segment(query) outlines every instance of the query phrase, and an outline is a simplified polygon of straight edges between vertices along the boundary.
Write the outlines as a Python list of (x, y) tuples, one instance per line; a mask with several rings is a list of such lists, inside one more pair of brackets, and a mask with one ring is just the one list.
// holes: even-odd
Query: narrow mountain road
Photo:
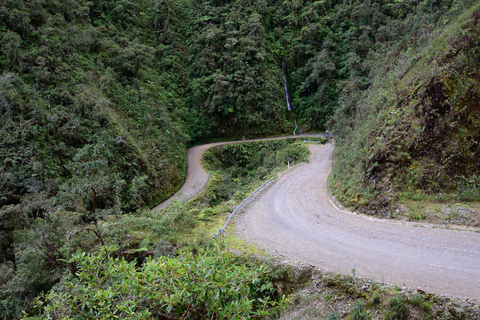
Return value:
[[(279, 179), (240, 216), (235, 217), (235, 232), (249, 242), (253, 242), (270, 253), (328, 270), (350, 274), (353, 267), (357, 276), (414, 288), (418, 287), (425, 291), (469, 298), (480, 299), (480, 233), (439, 228), (417, 227), (413, 224), (354, 215), (335, 206), (328, 195), (326, 181), (330, 169), (333, 152), (333, 144), (325, 145), (310, 145), (311, 153), (310, 163), (292, 168)], [(202, 167), (200, 163), (203, 152), (213, 146), (229, 143), (221, 142), (193, 147), (188, 150), (188, 176), (183, 188), (172, 198), (152, 210), (158, 210), (165, 207), (171, 199), (177, 199), (197, 193), (207, 179), (208, 174)]]
[(236, 218), (236, 232), (247, 241), (256, 243), (260, 247), (273, 254), (333, 271), (350, 274), (353, 267), (357, 276), (384, 282), (416, 288), (431, 292), (475, 299), (480, 299), (480, 233), (454, 230), (442, 228), (418, 227), (411, 223), (377, 219), (353, 214), (340, 209), (333, 204), (327, 192), (326, 181), (330, 169), (333, 152), (333, 145), (310, 145), (312, 153), (309, 164), (296, 167), (284, 175), (254, 203), (250, 205), (244, 214)]
[(187, 199), (200, 192), (209, 177), (208, 173), (201, 164), (201, 161), (203, 153), (210, 148), (221, 145), (233, 143), (241, 143), (245, 142), (266, 140), (281, 139), (291, 137), (289, 138), (324, 136), (321, 134), (303, 134), (303, 135), (275, 137), (273, 138), (265, 138), (242, 141), (237, 141), (219, 142), (195, 146), (188, 149), (187, 154), (187, 177), (185, 182), (179, 191), (175, 193), (172, 197), (153, 208), (152, 211), (160, 210), (165, 208), (170, 203), (174, 200), (178, 200)]

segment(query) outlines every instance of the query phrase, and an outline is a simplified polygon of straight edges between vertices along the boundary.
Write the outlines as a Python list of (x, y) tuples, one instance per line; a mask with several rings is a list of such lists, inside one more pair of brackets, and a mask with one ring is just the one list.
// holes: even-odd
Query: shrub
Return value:
[(271, 285), (265, 266), (248, 266), (237, 263), (235, 257), (218, 245), (212, 248), (200, 248), (196, 254), (188, 252), (177, 258), (163, 257), (149, 260), (138, 269), (134, 263), (111, 257), (108, 250), (104, 248), (98, 253), (89, 255), (84, 253), (75, 255), (69, 262), (76, 265), (77, 273), (67, 276), (43, 298), (36, 299), (44, 317), (51, 319), (96, 318), (107, 319), (115, 318), (132, 319), (145, 319), (153, 317), (192, 319), (208, 318), (225, 319), (240, 319), (277, 313), (286, 305), (286, 300), (272, 301), (272, 290), (267, 290)]
[(330, 314), (324, 319), (329, 320), (340, 320), (341, 318), (341, 316), (339, 314), (335, 313), (331, 314)]
[(388, 307), (389, 308), (386, 312), (384, 318), (387, 320), (400, 320), (407, 319), (407, 318), (409, 311), (404, 302), (402, 298), (397, 296), (398, 297), (393, 297), (389, 300)]
[(417, 295), (412, 296), (410, 300), (410, 304), (417, 307), (421, 310), (422, 315), (424, 319), (430, 319), (432, 318), (432, 314), (433, 304), (430, 302), (426, 300), (424, 296), (420, 294), (415, 294)]
[(361, 301), (355, 301), (353, 304), (351, 311), (350, 320), (362, 320), (366, 319), (367, 315), (366, 311), (364, 308), (364, 303)]

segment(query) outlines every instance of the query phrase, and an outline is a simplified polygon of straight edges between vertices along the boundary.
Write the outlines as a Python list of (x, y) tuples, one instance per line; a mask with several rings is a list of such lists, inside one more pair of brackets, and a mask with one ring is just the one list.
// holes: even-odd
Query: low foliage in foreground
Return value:
[(368, 320), (395, 320), (418, 319), (430, 320), (435, 319), (463, 320), (470, 319), (480, 319), (480, 309), (477, 301), (473, 300), (452, 298), (427, 292), (417, 288), (410, 288), (377, 282), (372, 279), (364, 279), (348, 275), (343, 275), (310, 268), (289, 268), (289, 278), (295, 286), (294, 292), (291, 296), (291, 305), (287, 310), (282, 312), (283, 319)]
[[(14, 261), (3, 263), (0, 257), (0, 314), (9, 320), (18, 319), (22, 311), (29, 312), (33, 309), (32, 300), (42, 292), (47, 293), (58, 282), (69, 267), (68, 262), (76, 251), (89, 253), (98, 251), (103, 245), (115, 247), (114, 255), (123, 257), (127, 261), (136, 260), (143, 263), (147, 256), (170, 256), (183, 246), (195, 248), (195, 241), (205, 243), (202, 226), (209, 228), (215, 219), (231, 211), (250, 193), (277, 172), (284, 170), (287, 166), (287, 155), (292, 164), (306, 160), (309, 154), (308, 149), (302, 143), (295, 143), (291, 138), (258, 143), (241, 143), (235, 148), (230, 149), (232, 157), (222, 158), (211, 157), (211, 162), (218, 165), (218, 170), (212, 169), (211, 177), (204, 192), (191, 201), (187, 202), (175, 201), (162, 211), (143, 210), (138, 212), (120, 215), (97, 210), (97, 221), (92, 221), (93, 212), (77, 212), (62, 210), (34, 219), (23, 216), (17, 207), (11, 206), (4, 210), (0, 209), (0, 249), (2, 244), (2, 225), (4, 226), (3, 237), (7, 239), (11, 238), (15, 245), (0, 251)], [(232, 160), (240, 161), (242, 165), (231, 165), (223, 161)]]
[(237, 262), (236, 257), (223, 249), (220, 244), (208, 249), (200, 249), (197, 253), (187, 252), (178, 257), (164, 257), (147, 260), (140, 268), (133, 262), (111, 257), (106, 247), (97, 254), (77, 254), (69, 261), (76, 266), (77, 271), (67, 276), (46, 295), (37, 299), (42, 318), (53, 319), (69, 319), (82, 318), (109, 319), (118, 318), (125, 319), (170, 318), (193, 319), (239, 319), (278, 314), (286, 304), (286, 300), (276, 295), (265, 266), (249, 266)]

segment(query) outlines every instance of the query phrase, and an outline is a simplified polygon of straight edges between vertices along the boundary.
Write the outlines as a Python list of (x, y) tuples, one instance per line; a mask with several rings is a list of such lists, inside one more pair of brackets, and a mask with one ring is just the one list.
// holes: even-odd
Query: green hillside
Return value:
[[(480, 171), (480, 81), (479, 74), (480, 8), (478, 4), (458, 15), (447, 15), (438, 22), (445, 28), (434, 28), (427, 24), (421, 26), (385, 54), (385, 59), (376, 74), (372, 86), (361, 94), (360, 98), (350, 106), (344, 105), (337, 112), (335, 119), (335, 131), (341, 139), (337, 140), (336, 157), (331, 182), (334, 194), (346, 204), (359, 210), (379, 215), (389, 215), (399, 201), (414, 200), (424, 200), (442, 203), (480, 201), (480, 191), (479, 177)], [(350, 107), (355, 111), (351, 116), (344, 112)]]
[[(159, 202), (180, 186), (184, 178), (186, 162), (185, 155), (187, 137), (182, 119), (183, 103), (169, 90), (163, 88), (164, 76), (158, 72), (155, 57), (157, 39), (151, 39), (151, 22), (140, 13), (148, 3), (135, 6), (117, 6), (126, 12), (113, 10), (107, 14), (105, 6), (85, 1), (43, 1), (31, 3), (27, 1), (12, 1), (0, 7), (1, 25), (0, 95), (1, 99), (0, 168), (2, 174), (0, 206), (20, 204), (32, 207), (26, 210), (31, 217), (41, 216), (59, 204), (68, 209), (83, 206), (91, 210), (111, 208), (115, 202), (119, 211), (132, 211), (142, 206)], [(87, 177), (97, 179), (95, 187), (88, 186), (82, 179)], [(59, 196), (56, 201), (50, 201), (52, 196)], [(67, 196), (67, 190), (77, 190)], [(120, 19), (125, 15), (132, 19)]]
[[(330, 183), (334, 195), (347, 206), (376, 215), (388, 216), (401, 203), (415, 198), (446, 203), (480, 201), (479, 60), (480, 8), (473, 0), (301, 0), (211, 0), (0, 0), (0, 311), (9, 319), (20, 318), (21, 310), (34, 311), (34, 298), (61, 282), (74, 265), (68, 262), (77, 250), (93, 254), (92, 260), (104, 244), (115, 244), (114, 254), (130, 260), (144, 252), (173, 252), (187, 242), (177, 240), (216, 209), (207, 208), (241, 195), (254, 184), (284, 164), (281, 150), (259, 152), (269, 163), (261, 165), (246, 157), (247, 173), (233, 166), (227, 175), (214, 177), (214, 187), (200, 204), (171, 206), (162, 217), (148, 210), (175, 192), (186, 177), (186, 147), (207, 141), (260, 137), (291, 133), (297, 124), (304, 131), (332, 130), (335, 137), (335, 158)], [(287, 110), (285, 87), (290, 92), (292, 111)], [(300, 146), (288, 147), (306, 157)], [(228, 210), (225, 203), (217, 212)], [(254, 151), (241, 149), (247, 156)]]

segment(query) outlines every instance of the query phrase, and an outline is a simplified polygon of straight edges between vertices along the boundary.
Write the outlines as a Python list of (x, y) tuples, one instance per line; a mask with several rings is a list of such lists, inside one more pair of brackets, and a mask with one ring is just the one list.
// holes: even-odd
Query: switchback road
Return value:
[(378, 219), (354, 214), (340, 209), (332, 203), (327, 191), (326, 180), (330, 170), (333, 148), (333, 144), (309, 146), (312, 152), (309, 164), (296, 167), (284, 175), (255, 202), (249, 206), (246, 213), (236, 218), (236, 232), (247, 241), (255, 243), (268, 252), (325, 269), (351, 275), (353, 267), (357, 276), (398, 285), (405, 284), (409, 287), (422, 289), (430, 292), (480, 299), (480, 233), (447, 229), (443, 228), (421, 227), (412, 223)]
[[(330, 170), (333, 148), (332, 144), (325, 145), (310, 145), (312, 155), (308, 164), (297, 166), (289, 170), (248, 207), (245, 213), (235, 218), (237, 234), (248, 242), (252, 242), (270, 253), (332, 271), (350, 274), (353, 267), (357, 276), (399, 285), (406, 285), (411, 288), (418, 288), (431, 292), (469, 298), (480, 299), (480, 233), (439, 228), (423, 227), (410, 223), (379, 219), (353, 214), (335, 206), (327, 193), (326, 180)], [(200, 163), (203, 152), (209, 148), (226, 142), (197, 146), (188, 150), (188, 173), (185, 185), (173, 198), (181, 198), (198, 192), (209, 175), (202, 167)], [(156, 210), (166, 207), (167, 201), (152, 210)]]
[[(198, 193), (203, 187), (208, 178), (208, 173), (201, 164), (201, 161), (203, 153), (210, 148), (221, 145), (233, 143), (241, 143), (244, 141), (230, 141), (226, 142), (219, 142), (195, 146), (188, 149), (187, 154), (187, 177), (185, 182), (179, 191), (175, 193), (172, 197), (153, 208), (152, 211), (164, 209), (173, 200), (180, 200), (188, 198)], [(247, 141), (254, 141), (278, 139), (290, 137), (290, 138), (324, 136), (321, 134), (305, 134), (303, 135), (268, 138), (247, 140)]]

